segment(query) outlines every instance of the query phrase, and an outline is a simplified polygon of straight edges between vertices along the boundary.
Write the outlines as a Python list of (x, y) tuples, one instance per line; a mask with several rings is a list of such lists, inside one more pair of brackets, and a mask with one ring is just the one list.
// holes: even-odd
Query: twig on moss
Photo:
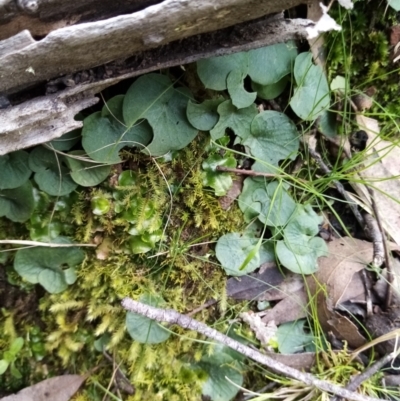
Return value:
[(43, 242), (26, 240), (0, 240), (0, 245), (6, 244), (23, 245), (31, 247), (39, 246), (42, 247), (48, 247), (52, 248), (61, 247), (96, 247), (99, 245), (93, 244), (68, 244)]
[[(358, 375), (353, 377), (349, 382), (345, 389), (349, 391), (355, 391), (363, 382), (367, 380), (380, 370), (384, 366), (390, 362), (396, 357), (396, 352), (391, 353), (386, 355), (377, 361)], [(339, 401), (343, 398), (335, 396), (329, 401)]]
[(269, 357), (219, 332), (196, 320), (181, 314), (174, 310), (157, 308), (142, 303), (125, 297), (122, 301), (122, 306), (127, 310), (144, 316), (159, 322), (165, 322), (171, 324), (176, 324), (183, 328), (193, 330), (225, 345), (231, 348), (276, 372), (292, 378), (308, 385), (313, 386), (323, 391), (356, 401), (379, 401), (378, 399), (366, 396), (353, 392), (347, 390), (339, 386), (317, 378), (310, 374), (301, 372)]

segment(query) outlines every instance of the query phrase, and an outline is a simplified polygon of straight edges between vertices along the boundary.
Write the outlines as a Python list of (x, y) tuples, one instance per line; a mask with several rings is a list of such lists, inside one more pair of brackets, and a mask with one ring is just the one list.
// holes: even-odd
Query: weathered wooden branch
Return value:
[(13, 93), (33, 84), (59, 76), (105, 64), (118, 59), (125, 59), (140, 51), (158, 47), (168, 43), (202, 33), (218, 30), (241, 22), (253, 20), (269, 14), (278, 12), (304, 2), (303, 0), (232, 0), (166, 0), (164, 2), (146, 8), (138, 12), (93, 22), (77, 24), (52, 31), (46, 37), (31, 44), (16, 52), (10, 49), (11, 53), (3, 55), (0, 59), (0, 91), (4, 94)]
[(206, 34), (198, 35), (147, 51), (138, 53), (125, 62), (112, 63), (93, 70), (91, 74), (78, 73), (62, 80), (66, 85), (74, 85), (52, 95), (34, 98), (21, 104), (0, 111), (0, 155), (52, 140), (73, 129), (82, 127), (82, 123), (74, 120), (74, 116), (80, 111), (98, 102), (98, 98), (94, 96), (105, 88), (128, 78), (152, 71), (177, 65), (186, 64), (204, 58), (247, 50), (293, 39), (300, 39), (306, 36), (305, 28), (310, 22), (306, 20), (286, 20), (281, 17), (269, 17)]

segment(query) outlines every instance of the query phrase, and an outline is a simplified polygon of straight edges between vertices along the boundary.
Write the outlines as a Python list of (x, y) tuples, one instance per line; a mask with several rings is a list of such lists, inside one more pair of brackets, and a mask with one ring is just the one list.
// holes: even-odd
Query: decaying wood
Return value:
[[(84, 73), (80, 72), (68, 78), (68, 85), (75, 85), (48, 96), (34, 98), (21, 104), (0, 111), (0, 155), (31, 146), (50, 141), (73, 129), (82, 127), (82, 123), (74, 120), (74, 116), (83, 109), (96, 103), (98, 99), (95, 95), (107, 87), (115, 84), (125, 79), (163, 68), (189, 63), (200, 59), (218, 55), (222, 55), (287, 41), (291, 39), (300, 39), (306, 36), (305, 28), (308, 24), (308, 20), (285, 20), (281, 17), (268, 17), (253, 22), (249, 22), (214, 32), (195, 36), (154, 49), (138, 53), (126, 62), (106, 65), (92, 71), (92, 75), (88, 74), (83, 78)], [(191, 49), (190, 54), (186, 49)]]
[(7, 94), (15, 92), (35, 83), (63, 75), (105, 64), (118, 59), (125, 59), (140, 51), (161, 46), (170, 42), (202, 33), (209, 32), (262, 17), (269, 14), (279, 12), (288, 7), (302, 3), (305, 0), (271, 0), (267, 1), (251, 0), (182, 0), (165, 0), (164, 2), (148, 7), (141, 11), (126, 15), (122, 15), (104, 20), (70, 26), (52, 31), (45, 38), (25, 47), (17, 53), (7, 54), (0, 58), (0, 92)]
[(50, 31), (74, 24), (110, 18), (118, 15), (131, 13), (139, 11), (151, 5), (162, 2), (162, 0), (84, 0), (75, 1), (55, 0), (2, 0), (0, 3), (0, 40), (10, 37), (18, 33), (23, 29), (28, 29), (34, 37), (42, 37), (48, 34)]

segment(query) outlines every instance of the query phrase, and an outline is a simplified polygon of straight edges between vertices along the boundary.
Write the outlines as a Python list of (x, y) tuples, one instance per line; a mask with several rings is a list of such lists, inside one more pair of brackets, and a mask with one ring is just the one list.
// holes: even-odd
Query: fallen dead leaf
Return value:
[[(384, 228), (397, 245), (400, 245), (400, 205), (399, 201), (400, 187), (400, 181), (398, 178), (400, 175), (400, 148), (399, 143), (393, 143), (379, 138), (379, 126), (377, 121), (361, 114), (357, 114), (356, 119), (360, 128), (367, 132), (369, 138), (367, 145), (367, 157), (364, 164), (367, 167), (358, 173), (362, 180), (368, 182), (375, 188), (374, 193), (375, 202)], [(356, 183), (351, 184), (363, 201), (360, 205), (370, 213), (373, 214), (371, 204), (370, 195), (364, 185)]]
[(1, 399), (3, 401), (69, 401), (87, 378), (87, 376), (73, 375), (64, 375), (62, 376), (54, 377), (40, 382), (24, 389), (13, 395), (8, 396)]
[(273, 321), (278, 325), (295, 320), (306, 317), (307, 313), (307, 307), (308, 299), (307, 295), (304, 288), (302, 288), (291, 294), (279, 302), (272, 308), (266, 311), (262, 319), (263, 322), (266, 323)]
[(319, 270), (315, 275), (307, 278), (307, 282), (310, 293), (316, 307), (319, 321), (325, 332), (333, 332), (336, 337), (343, 340), (346, 340), (351, 347), (358, 347), (365, 343), (366, 339), (361, 334), (358, 330), (355, 324), (351, 322), (348, 318), (338, 313), (335, 309), (340, 303), (355, 299), (359, 299), (363, 297), (364, 288), (357, 273), (373, 260), (373, 246), (370, 242), (349, 238), (341, 238), (335, 239), (328, 244), (329, 256), (320, 258), (319, 261)]
[(227, 194), (219, 198), (219, 202), (222, 209), (224, 210), (228, 210), (237, 197), (241, 194), (243, 186), (244, 176), (240, 176), (233, 179), (233, 183), (231, 187), (228, 191)]
[(310, 371), (315, 364), (316, 353), (308, 352), (297, 354), (280, 354), (266, 351), (264, 354), (278, 362), (285, 364), (285, 365), (301, 371)]
[(274, 301), (283, 299), (304, 287), (303, 278), (297, 274), (289, 273), (283, 276), (282, 272), (278, 269), (276, 265), (271, 265), (266, 268), (262, 269), (258, 272), (237, 278), (236, 277), (230, 278), (227, 282), (227, 292), (228, 296), (238, 300)]

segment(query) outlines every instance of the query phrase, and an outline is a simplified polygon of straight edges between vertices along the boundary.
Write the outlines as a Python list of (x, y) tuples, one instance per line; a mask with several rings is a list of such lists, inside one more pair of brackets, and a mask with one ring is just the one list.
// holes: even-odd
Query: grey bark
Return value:
[[(0, 42), (0, 93), (9, 95), (13, 106), (0, 111), (0, 155), (46, 142), (59, 137), (70, 130), (81, 127), (82, 123), (74, 120), (74, 115), (99, 101), (95, 95), (107, 87), (127, 78), (163, 68), (190, 63), (203, 58), (243, 51), (306, 36), (305, 27), (313, 23), (308, 20), (284, 20), (281, 14), (257, 18), (299, 4), (304, 0), (265, 1), (251, 0), (167, 0), (161, 3), (127, 15), (120, 15), (94, 22), (83, 23), (54, 30), (41, 40), (35, 40), (27, 29)], [(30, 2), (31, 12), (16, 5), (16, 0), (3, 0), (0, 5), (0, 38), (4, 36), (7, 29), (21, 17), (33, 18), (39, 23), (65, 24), (64, 20), (53, 21), (59, 14), (57, 8), (69, 7), (65, 18), (79, 15), (80, 20), (107, 16), (117, 10), (110, 0), (104, 0), (98, 11), (93, 6), (95, 0), (83, 0), (79, 2), (67, 2), (59, 0), (36, 0), (38, 7)], [(143, 7), (152, 1), (128, 0), (118, 9), (126, 12), (131, 7)], [(40, 87), (44, 93), (44, 82), (51, 80), (47, 84), (47, 96), (39, 96), (28, 88)], [(6, 98), (0, 96), (0, 108), (8, 103)], [(118, 0), (112, 0), (117, 4), (122, 3)]]
[(281, 11), (288, 6), (299, 4), (304, 0), (261, 1), (257, 0), (188, 0), (167, 0), (136, 13), (122, 15), (104, 20), (65, 27), (51, 32), (43, 39), (33, 43), (16, 52), (12, 48), (10, 54), (3, 55), (0, 59), (0, 91), (4, 94), (16, 92), (31, 84), (50, 79), (59, 76), (105, 64), (117, 59), (125, 59), (140, 51), (161, 46), (173, 41), (202, 33), (213, 31)]

